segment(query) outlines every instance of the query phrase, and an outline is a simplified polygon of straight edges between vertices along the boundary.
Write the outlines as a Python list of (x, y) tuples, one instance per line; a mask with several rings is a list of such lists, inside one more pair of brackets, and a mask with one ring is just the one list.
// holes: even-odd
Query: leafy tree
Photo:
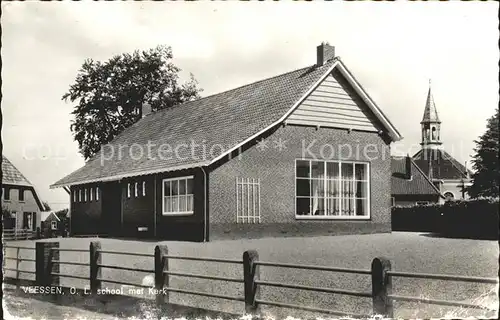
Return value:
[(474, 198), (481, 197), (499, 197), (499, 180), (500, 176), (499, 157), (499, 110), (497, 107), (495, 115), (488, 119), (486, 132), (475, 141), (476, 145), (474, 159), (472, 160), (475, 171), (472, 176), (473, 183), (467, 190), (470, 196)]
[(68, 208), (64, 208), (66, 209), (59, 210), (55, 212), (55, 214), (61, 221), (67, 218), (67, 215), (69, 210)]
[(51, 207), (50, 206), (47, 202), (43, 201), (42, 203), (43, 211), (51, 211)]
[(146, 102), (150, 104), (153, 111), (174, 106), (181, 103), (199, 98), (200, 90), (192, 74), (190, 80), (183, 84), (179, 84), (179, 75), (180, 69), (172, 63), (172, 51), (170, 47), (160, 46), (144, 51), (135, 50), (132, 54), (126, 53), (115, 56), (104, 62), (88, 59), (84, 62), (68, 92), (63, 95), (62, 99), (76, 103), (72, 113), (74, 117), (70, 128), (79, 146), (80, 153), (88, 160), (99, 151), (102, 145), (108, 143), (121, 132), (141, 118), (141, 106)]

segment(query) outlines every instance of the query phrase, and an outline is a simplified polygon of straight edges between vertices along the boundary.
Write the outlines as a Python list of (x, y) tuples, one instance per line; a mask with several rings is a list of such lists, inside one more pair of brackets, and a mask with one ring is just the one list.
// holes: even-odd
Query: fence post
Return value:
[(257, 314), (259, 311), (259, 306), (256, 300), (259, 290), (258, 284), (256, 282), (259, 278), (259, 267), (256, 263), (258, 260), (258, 255), (257, 251), (253, 250), (248, 250), (243, 253), (244, 284), (244, 292), (245, 308), (245, 312), (249, 314)]
[(91, 241), (89, 250), (90, 254), (90, 290), (92, 294), (96, 294), (99, 288), (101, 290), (101, 269), (100, 265), (102, 261), (101, 252), (101, 246), (100, 242), (96, 241)]
[(59, 260), (59, 250), (52, 250), (52, 248), (59, 248), (59, 242), (36, 242), (35, 253), (36, 257), (35, 268), (35, 278), (36, 284), (40, 286), (44, 286), (59, 285), (59, 275), (52, 275), (52, 273), (59, 273), (59, 263), (54, 263), (53, 260)]
[(165, 245), (156, 245), (154, 254), (154, 258), (155, 282), (156, 302), (158, 306), (160, 306), (169, 301), (169, 296), (168, 291), (164, 289), (165, 286), (169, 287), (169, 276), (164, 272), (169, 270), (168, 261), (168, 247)]
[(391, 265), (390, 260), (382, 257), (378, 257), (373, 260), (371, 265), (372, 285), (373, 311), (374, 315), (383, 315), (384, 317), (393, 318), (393, 305), (392, 300), (389, 296), (392, 292), (392, 278), (386, 273), (391, 270)]

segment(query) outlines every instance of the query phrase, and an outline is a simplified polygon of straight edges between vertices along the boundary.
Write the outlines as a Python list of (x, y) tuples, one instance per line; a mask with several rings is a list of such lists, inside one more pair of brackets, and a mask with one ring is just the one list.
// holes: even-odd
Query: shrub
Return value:
[(410, 231), (433, 232), (449, 235), (458, 236), (464, 236), (478, 238), (498, 238), (499, 212), (499, 199), (490, 197), (488, 198), (480, 198), (469, 200), (465, 200), (449, 201), (443, 204), (436, 204), (418, 205), (403, 207), (392, 207), (392, 226), (393, 231)]

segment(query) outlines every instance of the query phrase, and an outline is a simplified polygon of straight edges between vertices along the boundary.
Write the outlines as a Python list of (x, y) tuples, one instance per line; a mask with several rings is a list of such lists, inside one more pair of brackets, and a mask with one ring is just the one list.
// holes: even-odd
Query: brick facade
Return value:
[[(390, 151), (387, 140), (375, 133), (324, 128), (320, 128), (288, 125), (277, 129), (266, 138), (267, 146), (263, 151), (256, 142), (237, 157), (229, 160), (212, 169), (210, 173), (209, 188), (210, 235), (212, 239), (238, 237), (234, 234), (252, 237), (262, 233), (271, 235), (288, 234), (318, 234), (361, 233), (390, 231), (391, 186)], [(335, 220), (307, 221), (297, 220), (295, 216), (295, 160), (303, 158), (312, 159), (366, 161), (370, 163), (370, 218), (363, 221)], [(261, 224), (236, 224), (236, 178), (237, 178), (260, 178), (261, 190)], [(277, 143), (284, 140), (284, 148), (279, 152)], [(343, 147), (339, 149), (339, 145), (348, 145)]]

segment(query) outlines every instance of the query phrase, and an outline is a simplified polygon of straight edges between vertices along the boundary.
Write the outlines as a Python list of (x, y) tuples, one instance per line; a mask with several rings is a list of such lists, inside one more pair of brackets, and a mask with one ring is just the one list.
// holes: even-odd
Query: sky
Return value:
[(49, 185), (82, 166), (84, 162), (70, 131), (72, 105), (60, 99), (73, 82), (84, 59), (106, 60), (117, 54), (151, 48), (161, 44), (171, 46), (174, 54), (174, 63), (182, 69), (181, 79), (187, 79), (190, 72), (198, 81), (205, 96), (313, 64), (316, 60), (316, 46), (325, 41), (335, 46), (337, 54), (405, 138), (392, 147), (396, 154), (416, 153), (420, 139), (420, 125), (430, 78), (436, 105), (442, 122), (441, 136), (445, 149), (462, 162), (470, 161), (474, 146), (473, 140), (484, 132), (487, 120), (498, 105), (498, 2), (406, 2), (386, 3), (364, 2), (288, 2), (83, 2), (2, 2), (2, 131), (3, 152), (35, 186), (41, 198), (55, 209), (68, 208), (69, 196), (61, 189), (49, 189)]

